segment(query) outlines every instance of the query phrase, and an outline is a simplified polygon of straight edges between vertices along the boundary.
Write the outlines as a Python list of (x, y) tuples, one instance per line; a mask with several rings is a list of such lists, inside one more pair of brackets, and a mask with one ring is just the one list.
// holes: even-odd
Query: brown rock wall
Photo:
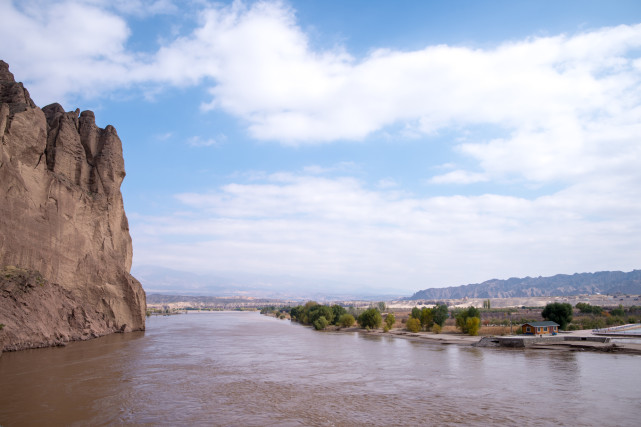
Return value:
[[(74, 332), (61, 333), (62, 340), (102, 335), (116, 331), (144, 330), (146, 305), (144, 292), (139, 282), (129, 274), (132, 261), (132, 244), (120, 189), (125, 173), (121, 142), (114, 128), (108, 125), (104, 130), (96, 126), (93, 111), (67, 112), (57, 103), (41, 109), (34, 105), (21, 83), (15, 83), (6, 63), (0, 61), (0, 254), (0, 267), (11, 266), (41, 275), (61, 301), (70, 298), (64, 305), (76, 314), (63, 316)], [(22, 304), (15, 305), (16, 300), (6, 288), (0, 296), (0, 322), (6, 325), (0, 333), (7, 337), (11, 328), (40, 330), (43, 343), (50, 342), (60, 328), (59, 322), (50, 322), (50, 331), (45, 324), (39, 329), (31, 325), (9, 324), (20, 319), (28, 323), (33, 316), (19, 317), (14, 311), (22, 307), (38, 308)], [(11, 342), (3, 344), (6, 349), (19, 349), (16, 340), (24, 345), (41, 346), (33, 335), (25, 340), (14, 334)], [(52, 314), (57, 308), (43, 304), (40, 309)], [(32, 305), (41, 290), (28, 294)], [(15, 319), (8, 323), (3, 318)]]

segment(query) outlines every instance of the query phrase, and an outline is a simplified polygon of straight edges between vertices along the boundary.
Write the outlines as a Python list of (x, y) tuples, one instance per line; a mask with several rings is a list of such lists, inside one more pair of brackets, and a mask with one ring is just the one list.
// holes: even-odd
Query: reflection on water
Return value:
[(150, 318), (145, 333), (118, 334), (86, 342), (72, 343), (65, 347), (3, 354), (0, 358), (0, 425), (204, 424), (211, 425), (410, 425), (414, 424), (589, 425), (638, 425), (641, 411), (638, 398), (641, 357), (627, 355), (484, 349), (441, 345), (353, 333), (319, 333), (298, 325), (253, 313), (229, 312)]

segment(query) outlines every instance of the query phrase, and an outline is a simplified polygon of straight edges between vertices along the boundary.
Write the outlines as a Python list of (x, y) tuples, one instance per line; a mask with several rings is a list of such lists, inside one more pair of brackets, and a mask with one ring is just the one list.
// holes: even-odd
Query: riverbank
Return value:
[[(491, 341), (493, 337), (483, 337), (445, 333), (439, 334), (428, 332), (422, 332), (414, 333), (399, 329), (394, 329), (387, 332), (380, 330), (368, 330), (355, 327), (338, 329), (337, 332), (358, 332), (366, 335), (379, 336), (390, 336), (397, 338), (434, 344), (467, 346), (472, 347), (489, 347), (528, 350), (582, 351), (604, 352), (609, 353), (641, 355), (641, 344), (634, 342), (627, 342), (623, 340), (605, 342), (591, 341), (586, 338), (595, 336), (591, 330), (571, 331), (562, 334), (563, 339), (554, 339), (557, 337), (539, 338), (534, 342), (519, 346), (502, 346), (498, 343), (494, 345), (478, 345), (483, 341)], [(516, 335), (510, 338), (527, 340), (530, 338)]]
[[(395, 328), (385, 332), (381, 329), (364, 329), (358, 326), (345, 328), (330, 326), (325, 330), (330, 333), (357, 332), (364, 335), (377, 336), (388, 336), (403, 339), (434, 344), (467, 346), (484, 348), (488, 347), (508, 349), (536, 350), (577, 351), (586, 351), (641, 355), (641, 343), (636, 340), (617, 339), (616, 342), (608, 338), (600, 336), (591, 330), (563, 331), (559, 335), (539, 337), (519, 335), (490, 336), (472, 336), (463, 334), (446, 332), (438, 334), (431, 332), (410, 332), (401, 328)], [(265, 313), (265, 315), (276, 317), (273, 313)]]

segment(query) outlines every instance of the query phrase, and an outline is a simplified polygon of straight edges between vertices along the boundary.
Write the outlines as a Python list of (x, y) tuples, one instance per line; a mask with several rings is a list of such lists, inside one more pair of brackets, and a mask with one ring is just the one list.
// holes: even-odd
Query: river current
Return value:
[(416, 342), (397, 338), (353, 333), (321, 333), (285, 320), (262, 316), (254, 312), (215, 312), (149, 318), (145, 333), (117, 334), (85, 342), (71, 343), (65, 347), (3, 353), (0, 359), (0, 426), (44, 425), (118, 425), (339, 426), (379, 425), (384, 426), (427, 425), (638, 425), (641, 418), (641, 357), (632, 355), (476, 348)]

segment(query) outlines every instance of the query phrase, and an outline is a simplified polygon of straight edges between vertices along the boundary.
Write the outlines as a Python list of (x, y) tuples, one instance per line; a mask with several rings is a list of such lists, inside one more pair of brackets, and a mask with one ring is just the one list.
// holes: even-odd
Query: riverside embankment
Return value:
[(422, 332), (414, 333), (398, 329), (393, 329), (386, 333), (378, 330), (369, 331), (358, 328), (347, 328), (342, 331), (357, 332), (369, 335), (378, 335), (429, 343), (479, 347), (494, 347), (498, 348), (550, 350), (565, 351), (588, 351), (629, 354), (641, 354), (641, 340), (633, 339), (625, 339), (619, 335), (615, 337), (599, 336), (591, 330), (585, 330), (564, 332), (555, 336), (525, 336), (521, 335), (503, 336), (488, 336), (482, 337), (448, 333), (436, 334), (429, 332)]

